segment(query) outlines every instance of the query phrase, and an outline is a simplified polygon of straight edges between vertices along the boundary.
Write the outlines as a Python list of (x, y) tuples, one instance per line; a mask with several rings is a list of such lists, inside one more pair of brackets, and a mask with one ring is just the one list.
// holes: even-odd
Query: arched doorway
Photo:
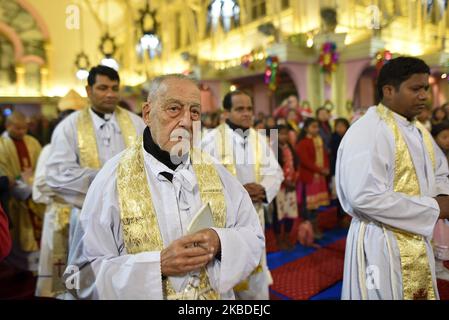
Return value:
[(375, 84), (376, 78), (376, 70), (374, 66), (369, 66), (364, 69), (361, 73), (356, 83), (353, 96), (353, 107), (355, 112), (366, 109), (370, 106), (375, 105), (378, 101), (378, 97), (376, 88)]

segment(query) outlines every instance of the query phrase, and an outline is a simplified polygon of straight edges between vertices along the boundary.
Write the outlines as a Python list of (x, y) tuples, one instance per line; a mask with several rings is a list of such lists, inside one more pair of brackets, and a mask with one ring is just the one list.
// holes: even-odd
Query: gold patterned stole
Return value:
[[(78, 145), (80, 156), (80, 165), (87, 168), (100, 169), (102, 165), (99, 159), (98, 150), (95, 131), (92, 118), (90, 114), (89, 108), (86, 108), (80, 112), (77, 122), (77, 127)], [(137, 140), (137, 135), (132, 121), (127, 111), (120, 107), (116, 107), (115, 113), (126, 147), (130, 146)]]
[[(218, 134), (216, 140), (216, 145), (221, 163), (234, 177), (237, 177), (237, 172), (235, 164), (235, 160), (233, 146), (234, 142), (231, 135), (229, 140), (228, 130), (229, 131), (225, 122), (218, 127)], [(254, 164), (254, 172), (256, 183), (260, 183), (261, 179), (261, 170), (260, 170), (262, 158), (261, 151), (261, 144), (259, 139), (263, 139), (254, 128), (250, 128), (249, 137), (249, 145), (253, 154)], [(259, 264), (252, 272), (248, 278), (239, 283), (233, 288), (235, 292), (241, 292), (249, 289), (249, 282), (250, 276), (257, 274), (263, 271), (262, 264)], [(256, 210), (258, 214), (263, 208), (256, 204)], [(263, 218), (259, 217), (259, 221)], [(264, 222), (260, 221), (261, 225)], [(262, 210), (261, 214), (264, 214)]]
[[(152, 198), (151, 191), (148, 185), (142, 147), (142, 137), (134, 145), (123, 153), (117, 172), (117, 186), (125, 246), (128, 253), (133, 254), (146, 251), (162, 251), (164, 246)], [(198, 183), (202, 203), (210, 203), (215, 226), (223, 229), (226, 225), (226, 205), (221, 181), (210, 157), (205, 154), (200, 154), (200, 151), (193, 150), (195, 159), (210, 159), (210, 161), (202, 162), (193, 161), (193, 167)], [(164, 298), (170, 299), (176, 297), (176, 293), (168, 279), (163, 282)], [(211, 287), (205, 268), (200, 271), (200, 280), (199, 289), (203, 290)], [(211, 299), (219, 299), (219, 294), (211, 289), (204, 298)]]
[[(384, 227), (392, 231), (395, 236), (400, 252), (401, 267), (403, 288), (403, 296), (405, 300), (422, 299), (436, 299), (430, 268), (424, 236), (415, 234), (387, 226)], [(385, 122), (392, 132), (395, 141), (394, 188), (394, 192), (399, 192), (411, 196), (420, 196), (421, 192), (416, 172), (409, 149), (402, 135), (392, 111), (381, 104), (377, 105), (377, 112), (381, 119)], [(429, 133), (423, 126), (416, 122), (416, 126), (421, 132), (426, 150), (429, 155), (432, 162), (433, 168), (435, 168), (435, 155), (431, 137)]]
[[(232, 135), (230, 140), (229, 138), (227, 125), (223, 123), (218, 128), (218, 134), (216, 138), (216, 145), (219, 157), (221, 163), (233, 176), (237, 177), (237, 172), (235, 164)], [(261, 174), (260, 170), (261, 162), (261, 147), (260, 142), (261, 136), (257, 134), (256, 130), (250, 127), (249, 138), (249, 144), (251, 148), (251, 152), (253, 153), (254, 165), (254, 171), (256, 183), (260, 183), (261, 179)]]

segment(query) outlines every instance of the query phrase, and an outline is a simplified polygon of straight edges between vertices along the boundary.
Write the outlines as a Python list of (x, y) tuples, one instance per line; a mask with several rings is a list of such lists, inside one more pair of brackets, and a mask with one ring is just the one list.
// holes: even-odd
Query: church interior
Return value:
[[(433, 125), (449, 119), (449, 15), (448, 0), (434, 0), (159, 0), (0, 0), (0, 135), (7, 131), (8, 117), (18, 112), (26, 118), (27, 134), (33, 136), (42, 147), (50, 143), (52, 138), (52, 125), (62, 111), (89, 108), (90, 102), (86, 88), (89, 70), (98, 65), (108, 66), (120, 73), (120, 107), (141, 117), (153, 78), (168, 74), (182, 74), (198, 81), (201, 95), (201, 124), (210, 131), (223, 121), (223, 98), (227, 92), (244, 91), (251, 95), (253, 106), (253, 127), (262, 130), (274, 129), (278, 125), (289, 126), (294, 150), (305, 119), (324, 111), (330, 136), (334, 132), (336, 119), (345, 119), (351, 125), (364, 115), (368, 108), (379, 103), (376, 81), (380, 70), (391, 59), (401, 56), (421, 58), (430, 68), (427, 108), (419, 122)], [(298, 234), (302, 220), (299, 190), (296, 185), (297, 214), (288, 224), (280, 223), (275, 200), (263, 209), (267, 263), (272, 279), (268, 294), (271, 300), (341, 300), (346, 238), (351, 218), (347, 213), (342, 219), (332, 173), (327, 178), (328, 201), (317, 209), (316, 242), (309, 247), (299, 244)], [(7, 259), (0, 263), (0, 299), (54, 299), (35, 295), (38, 270), (18, 270), (10, 266)], [(443, 262), (448, 274), (437, 280), (440, 299), (449, 301), (449, 259)], [(53, 264), (53, 273), (63, 273), (66, 262)], [(2, 198), (10, 196), (6, 190)]]

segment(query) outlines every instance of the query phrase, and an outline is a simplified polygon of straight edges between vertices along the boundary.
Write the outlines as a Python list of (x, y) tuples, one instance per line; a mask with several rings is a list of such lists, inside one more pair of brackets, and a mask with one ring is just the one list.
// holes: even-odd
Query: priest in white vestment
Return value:
[[(197, 150), (189, 151), (193, 122), (200, 120), (200, 92), (196, 83), (182, 75), (170, 75), (157, 78), (152, 83), (147, 103), (143, 109), (144, 120), (148, 127), (144, 132), (142, 140), (109, 161), (98, 174), (88, 192), (80, 217), (75, 239), (79, 239), (71, 250), (69, 264), (65, 274), (67, 286), (72, 298), (85, 299), (235, 299), (233, 287), (248, 276), (259, 265), (264, 249), (264, 235), (255, 210), (248, 194), (238, 181), (228, 171), (209, 156)], [(188, 235), (188, 228), (195, 214), (206, 203), (210, 203), (214, 224)]]
[[(264, 207), (268, 206), (278, 193), (284, 177), (275, 155), (267, 142), (266, 136), (258, 133), (252, 126), (254, 112), (251, 98), (243, 92), (239, 91), (227, 93), (223, 100), (223, 107), (228, 116), (226, 122), (208, 133), (201, 141), (202, 149), (216, 158), (237, 178), (248, 192), (258, 213), (261, 226), (265, 229)], [(269, 299), (269, 285), (273, 282), (266, 263), (266, 256), (265, 254), (261, 265), (255, 269), (249, 280), (242, 283), (235, 288), (238, 299), (250, 299), (265, 300)], [(273, 137), (277, 144), (277, 134)]]
[(80, 209), (83, 204), (89, 186), (104, 163), (134, 143), (145, 127), (143, 120), (138, 116), (127, 110), (118, 107), (120, 79), (118, 74), (115, 70), (105, 66), (98, 66), (91, 69), (86, 89), (91, 105), (90, 107), (73, 113), (58, 125), (52, 136), (50, 155), (46, 165), (47, 169), (47, 183), (56, 195), (75, 208), (72, 212), (70, 227), (70, 238), (73, 235)]
[(365, 115), (353, 124), (343, 139), (338, 152), (336, 171), (337, 193), (344, 210), (353, 217), (347, 238), (342, 295), (342, 299), (438, 299), (433, 252), (430, 242), (435, 225), (439, 218), (447, 218), (449, 210), (449, 196), (448, 166), (442, 153), (426, 129), (414, 119), (427, 104), (429, 84), (429, 68), (423, 61), (413, 58), (400, 57), (389, 61), (381, 70), (378, 81), (378, 93), (382, 100), (378, 106), (371, 107)]

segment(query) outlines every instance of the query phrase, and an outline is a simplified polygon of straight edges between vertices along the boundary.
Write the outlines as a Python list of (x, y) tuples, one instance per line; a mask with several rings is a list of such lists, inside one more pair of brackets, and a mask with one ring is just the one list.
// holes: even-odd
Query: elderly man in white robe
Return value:
[(415, 118), (426, 106), (429, 86), (429, 68), (422, 60), (408, 57), (399, 57), (388, 62), (380, 71), (377, 88), (382, 103), (372, 108), (349, 129), (340, 146), (337, 159), (336, 174), (337, 193), (344, 209), (353, 217), (347, 240), (342, 295), (342, 299), (439, 299), (435, 277), (434, 256), (430, 242), (437, 219), (447, 219), (449, 214), (449, 196), (448, 166), (442, 153), (428, 132)]
[[(75, 238), (80, 239), (71, 250), (69, 264), (65, 274), (67, 286), (72, 296), (81, 299), (234, 299), (233, 287), (248, 276), (260, 262), (264, 248), (264, 236), (251, 200), (242, 185), (221, 165), (213, 162), (212, 158), (195, 149), (190, 150), (193, 123), (200, 121), (200, 92), (196, 83), (182, 75), (167, 75), (155, 79), (152, 83), (147, 102), (143, 109), (144, 120), (148, 127), (144, 130), (143, 139), (108, 162), (97, 176), (88, 192), (81, 214)], [(198, 210), (206, 203), (210, 204), (213, 223), (195, 232), (189, 232), (189, 226)]]
[[(202, 139), (202, 148), (217, 159), (238, 179), (249, 194), (258, 213), (261, 226), (265, 229), (264, 207), (268, 206), (278, 193), (284, 177), (275, 155), (267, 142), (267, 136), (258, 133), (255, 129), (251, 128), (254, 114), (252, 100), (248, 95), (240, 91), (234, 91), (226, 94), (223, 100), (223, 107), (227, 115), (227, 121), (210, 132)], [(264, 255), (261, 265), (253, 271), (249, 279), (236, 286), (235, 291), (239, 299), (248, 299), (265, 300), (269, 299), (269, 286), (272, 282), (271, 276), (266, 264), (266, 255)], [(274, 138), (277, 144), (277, 134)]]
[(120, 82), (119, 74), (113, 69), (105, 66), (96, 66), (90, 70), (86, 90), (91, 106), (70, 115), (59, 124), (52, 135), (50, 154), (46, 163), (46, 182), (56, 195), (68, 204), (73, 206), (70, 222), (69, 245), (74, 232), (79, 214), (79, 210), (82, 206), (89, 186), (104, 163), (134, 143), (145, 127), (143, 120), (138, 116), (129, 111), (117, 106), (120, 98), (119, 92)]

